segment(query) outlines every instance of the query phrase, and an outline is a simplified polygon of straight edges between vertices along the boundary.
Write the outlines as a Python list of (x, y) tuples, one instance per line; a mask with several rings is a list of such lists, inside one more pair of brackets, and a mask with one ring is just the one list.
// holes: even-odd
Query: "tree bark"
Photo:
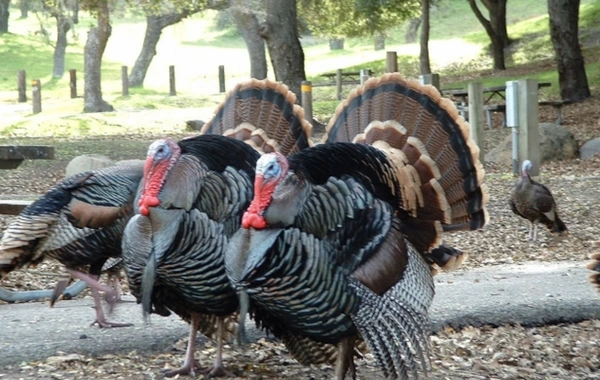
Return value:
[(115, 109), (110, 104), (103, 100), (101, 88), (101, 65), (102, 57), (112, 30), (109, 17), (108, 0), (99, 0), (97, 3), (97, 25), (90, 28), (84, 50), (84, 108), (83, 112), (103, 112), (112, 111)]
[(420, 70), (421, 74), (431, 74), (431, 69), (430, 60), (428, 47), (430, 28), (430, 4), (429, 0), (422, 0), (421, 4), (422, 6), (422, 21), (420, 39), (420, 55), (419, 59), (420, 65)]
[(417, 33), (422, 21), (421, 18), (411, 18), (405, 34), (405, 43), (412, 43), (416, 42), (417, 37)]
[(29, 0), (20, 0), (19, 5), (20, 10), (21, 14), (20, 18), (23, 19), (24, 19), (28, 18), (29, 2)]
[(259, 34), (260, 25), (257, 16), (246, 7), (241, 6), (241, 0), (237, 0), (235, 5), (232, 8), (232, 14), (237, 27), (241, 34), (246, 44), (249, 55), (250, 63), (250, 72), (251, 78), (260, 79), (266, 79), (268, 70), (266, 55), (265, 43)]
[(160, 15), (156, 15), (147, 16), (147, 25), (144, 39), (141, 51), (128, 78), (130, 87), (141, 87), (153, 58), (157, 53), (156, 48), (163, 30), (166, 27), (177, 23), (195, 12), (187, 10), (183, 11)]
[(590, 96), (590, 92), (586, 74), (584, 60), (579, 43), (578, 32), (579, 4), (580, 6), (580, 0), (548, 0), (548, 6), (550, 30), (558, 70), (560, 91), (562, 99), (568, 99), (574, 101), (582, 100)]
[[(491, 50), (493, 61), (494, 70), (506, 70), (505, 61), (504, 48), (508, 46), (510, 42), (508, 39), (506, 28), (506, 0), (482, 0), (484, 6), (488, 9), (490, 16), (490, 20), (486, 19), (481, 12), (478, 7), (475, 0), (469, 0), (470, 7), (490, 38), (491, 42)], [(495, 28), (503, 28), (503, 30), (498, 30)]]
[(65, 67), (65, 55), (67, 44), (67, 34), (71, 27), (71, 21), (63, 14), (57, 14), (55, 15), (57, 26), (57, 35), (56, 44), (54, 48), (53, 63), (53, 78), (60, 78), (64, 75)]
[(10, 0), (0, 0), (0, 34), (7, 33), (8, 31), (8, 25), (10, 12), (9, 11)]
[(296, 0), (266, 0), (267, 15), (265, 24), (261, 26), (261, 37), (265, 39), (275, 74), (276, 80), (284, 83), (296, 94), (298, 103), (300, 94), (301, 82), (306, 80), (304, 65), (305, 57), (298, 37), (297, 16)]

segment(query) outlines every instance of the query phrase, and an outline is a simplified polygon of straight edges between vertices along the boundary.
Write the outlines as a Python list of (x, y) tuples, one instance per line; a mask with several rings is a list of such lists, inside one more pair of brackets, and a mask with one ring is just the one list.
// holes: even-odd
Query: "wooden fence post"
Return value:
[(531, 161), (533, 165), (531, 172), (531, 176), (536, 176), (540, 173), (539, 169), (541, 160), (539, 147), (540, 143), (539, 132), (538, 109), (538, 81), (535, 79), (523, 79), (518, 81), (518, 119), (519, 123), (518, 127), (519, 159), (519, 168), (523, 161), (527, 159)]
[(35, 114), (40, 113), (42, 109), (41, 106), (41, 83), (39, 79), (33, 79), (31, 82), (32, 89), (32, 93), (33, 113)]
[(313, 124), (312, 103), (312, 85), (311, 81), (302, 81), (301, 86), (301, 104), (304, 110), (305, 114), (305, 118), (311, 125)]
[(468, 108), (470, 132), (471, 137), (479, 147), (479, 159), (482, 164), (484, 163), (483, 138), (484, 115), (483, 108), (483, 86), (481, 82), (470, 82), (468, 85), (468, 97), (469, 101)]
[(129, 91), (128, 72), (128, 67), (126, 66), (122, 66), (121, 69), (122, 90), (122, 96), (127, 96), (129, 95)]
[(77, 98), (77, 84), (76, 69), (71, 69), (69, 70), (70, 80), (70, 98), (72, 99)]
[(19, 70), (17, 75), (18, 79), (18, 103), (22, 103), (27, 101), (26, 90), (26, 74), (25, 70)]
[(174, 96), (176, 95), (175, 76), (175, 67), (174, 65), (170, 65), (169, 68), (169, 87), (170, 89), (169, 94), (170, 96)]
[(225, 79), (225, 70), (224, 65), (219, 65), (218, 71), (219, 75), (219, 92), (222, 93), (226, 92)]
[(391, 72), (398, 72), (397, 53), (394, 51), (388, 51), (386, 54), (386, 72), (390, 73)]
[(336, 84), (337, 100), (342, 100), (342, 69), (337, 69), (336, 76)]

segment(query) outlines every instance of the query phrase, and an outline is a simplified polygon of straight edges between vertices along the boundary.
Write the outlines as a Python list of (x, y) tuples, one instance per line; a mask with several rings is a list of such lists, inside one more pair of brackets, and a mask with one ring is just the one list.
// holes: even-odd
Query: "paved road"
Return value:
[[(587, 271), (583, 262), (573, 263), (532, 264), (522, 265), (497, 266), (465, 272), (445, 273), (436, 276), (436, 296), (431, 312), (433, 325), (435, 330), (447, 325), (457, 328), (467, 325), (499, 325), (516, 322), (529, 326), (561, 322), (575, 322), (587, 319), (600, 319), (600, 296), (587, 280)], [(134, 327), (111, 329), (100, 329), (88, 326), (94, 316), (91, 298), (59, 302), (55, 308), (49, 308), (47, 303), (35, 302), (0, 306), (0, 367), (22, 361), (37, 360), (53, 355), (58, 351), (70, 353), (102, 354), (110, 352), (128, 352), (132, 350), (157, 351), (167, 350), (174, 342), (187, 334), (187, 325), (174, 316), (167, 318), (153, 316), (148, 324), (144, 324), (139, 305), (132, 303), (125, 303), (118, 306), (111, 320), (134, 322)], [(254, 330), (255, 338), (261, 334)]]

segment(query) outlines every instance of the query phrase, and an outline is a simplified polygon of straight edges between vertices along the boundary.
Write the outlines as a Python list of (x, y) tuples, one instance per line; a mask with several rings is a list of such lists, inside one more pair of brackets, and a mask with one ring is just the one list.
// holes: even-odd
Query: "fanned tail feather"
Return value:
[[(351, 92), (348, 98), (340, 104), (328, 125), (322, 142), (352, 142), (372, 145), (385, 152), (389, 160), (396, 168), (397, 176), (402, 184), (403, 209), (412, 217), (402, 221), (408, 225), (406, 230), (411, 230), (410, 224), (417, 221), (440, 221), (443, 231), (475, 230), (484, 226), (489, 219), (485, 206), (489, 199), (488, 189), (483, 182), (484, 170), (479, 160), (479, 148), (471, 138), (468, 125), (450, 100), (443, 98), (434, 87), (405, 79), (397, 73), (389, 73), (377, 78), (373, 78)], [(439, 244), (439, 235), (426, 244), (427, 251)], [(424, 242), (418, 242), (419, 250)]]
[[(589, 278), (590, 282), (596, 287), (599, 292), (600, 290), (600, 252), (591, 255), (590, 257), (591, 261), (586, 265), (587, 269), (595, 272), (591, 274), (590, 273)], [(600, 247), (600, 241), (599, 241), (594, 243), (598, 245)]]
[(259, 151), (265, 153), (278, 151), (285, 155), (290, 155), (310, 146), (311, 125), (305, 118), (303, 109), (295, 103), (296, 97), (284, 84), (266, 79), (260, 80), (253, 79), (237, 84), (228, 94), (225, 100), (218, 108), (213, 118), (202, 127), (201, 133), (221, 134), (245, 141)]

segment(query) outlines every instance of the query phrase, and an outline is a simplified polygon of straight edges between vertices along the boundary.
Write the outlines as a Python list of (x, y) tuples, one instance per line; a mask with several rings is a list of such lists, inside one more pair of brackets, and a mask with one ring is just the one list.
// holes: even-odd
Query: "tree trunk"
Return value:
[(297, 18), (296, 0), (266, 0), (266, 6), (267, 12), (265, 25), (261, 26), (261, 37), (265, 39), (275, 74), (276, 80), (284, 83), (299, 97), (301, 93), (300, 89), (302, 81), (306, 80), (304, 65), (304, 54), (298, 37)]
[(483, 4), (489, 4), (488, 8), (489, 12), (490, 22), (493, 29), (501, 46), (504, 48), (508, 48), (511, 42), (508, 36), (507, 30), (506, 19), (506, 0), (499, 0), (495, 1), (491, 1)]
[(110, 104), (103, 100), (101, 88), (101, 63), (103, 54), (112, 29), (110, 24), (108, 4), (108, 0), (99, 0), (97, 3), (97, 25), (90, 28), (84, 50), (84, 112), (100, 112), (113, 111), (114, 109)]
[(416, 42), (417, 37), (417, 33), (422, 21), (421, 18), (411, 18), (405, 34), (405, 43), (412, 43)]
[(422, 6), (422, 22), (420, 38), (420, 55), (419, 59), (420, 65), (420, 70), (421, 74), (431, 74), (431, 69), (430, 60), (428, 47), (430, 27), (430, 0), (422, 0), (421, 4)]
[(548, 8), (550, 23), (550, 29), (551, 37), (555, 53), (559, 77), (559, 82), (561, 98), (576, 101), (582, 100), (590, 96), (590, 92), (586, 74), (584, 60), (579, 43), (578, 34), (579, 0), (548, 0)]
[(24, 19), (28, 18), (29, 2), (29, 0), (20, 0), (19, 5), (20, 10), (21, 14), (20, 18), (23, 19)]
[(332, 38), (330, 39), (329, 40), (329, 46), (330, 50), (343, 50), (344, 48), (344, 42), (345, 42), (344, 38)]
[(385, 37), (383, 34), (379, 33), (374, 36), (374, 49), (375, 51), (384, 50), (385, 48)]
[(130, 87), (141, 87), (153, 58), (156, 54), (156, 48), (163, 30), (166, 27), (177, 23), (194, 12), (187, 10), (178, 13), (176, 12), (168, 14), (153, 16), (147, 16), (147, 25), (144, 39), (141, 51), (128, 78)]
[(251, 78), (260, 79), (265, 79), (267, 76), (268, 69), (267, 65), (265, 43), (259, 34), (260, 25), (256, 14), (252, 13), (247, 7), (242, 7), (241, 4), (236, 4), (231, 8), (233, 17), (237, 27), (241, 34), (246, 44), (249, 55), (251, 69), (250, 74)]
[(54, 49), (53, 64), (53, 78), (60, 78), (64, 75), (65, 67), (65, 55), (67, 44), (67, 33), (71, 28), (71, 24), (69, 19), (63, 14), (57, 14), (55, 15), (57, 26), (57, 37), (56, 44)]
[[(493, 61), (494, 70), (505, 70), (504, 42), (501, 36), (505, 33), (507, 35), (506, 31), (499, 32), (495, 29), (498, 24), (502, 24), (506, 27), (506, 0), (484, 0), (483, 2), (490, 14), (490, 18), (495, 17), (504, 19), (504, 22), (496, 21), (495, 24), (485, 18), (479, 9), (476, 3), (476, 0), (469, 0), (470, 6), (475, 15), (486, 31), (491, 41), (491, 50)], [(504, 14), (497, 14), (503, 10)], [(504, 4), (503, 6), (499, 6), (500, 2)]]
[(9, 16), (10, 15), (9, 10), (10, 0), (0, 0), (0, 34), (6, 33), (8, 32), (8, 28)]

